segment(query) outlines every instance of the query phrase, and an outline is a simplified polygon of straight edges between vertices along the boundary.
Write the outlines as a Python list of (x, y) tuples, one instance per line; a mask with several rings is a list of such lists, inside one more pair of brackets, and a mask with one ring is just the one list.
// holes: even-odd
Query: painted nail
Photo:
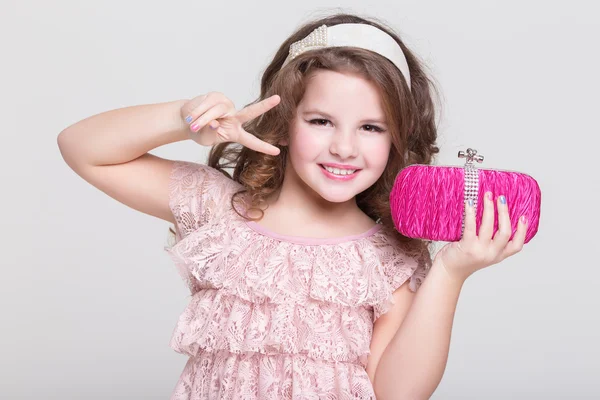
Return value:
[(468, 199), (468, 203), (469, 207), (473, 207), (474, 201), (473, 203), (473, 199), (469, 198), (471, 199)]
[(492, 194), (491, 192), (487, 192), (486, 195), (489, 200), (493, 200)]
[(502, 195), (498, 198), (500, 199), (500, 203), (502, 204), (506, 204), (506, 199), (504, 195)]
[(195, 131), (198, 129), (198, 124), (193, 124), (192, 126), (191, 124), (191, 128), (194, 132)]
[(526, 216), (522, 216), (521, 218), (521, 222), (524, 224), (527, 224), (527, 218)]
[(192, 121), (192, 117), (191, 116), (187, 116), (185, 119), (185, 120), (188, 124)]

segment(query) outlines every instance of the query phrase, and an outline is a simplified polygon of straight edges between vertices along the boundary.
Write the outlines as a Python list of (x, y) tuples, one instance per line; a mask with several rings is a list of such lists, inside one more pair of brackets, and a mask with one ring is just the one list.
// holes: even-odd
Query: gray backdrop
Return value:
[[(165, 1), (108, 1), (100, 2), (3, 0), (0, 17), (1, 49), (2, 177), (1, 283), (2, 339), (0, 343), (0, 397), (8, 399), (167, 399), (187, 359), (168, 347), (170, 335), (190, 296), (163, 248), (169, 224), (127, 208), (81, 180), (62, 160), (55, 140), (66, 126), (95, 113), (126, 106), (188, 98), (210, 91), (222, 91), (240, 108), (258, 95), (260, 74), (282, 41), (303, 21), (330, 12), (331, 7), (383, 17), (399, 30), (407, 44), (425, 59), (442, 88), (444, 107), (440, 124), (441, 164), (461, 164), (455, 153), (471, 145), (487, 158), (482, 166), (527, 172), (537, 179), (543, 191), (542, 218), (538, 235), (517, 256), (473, 275), (465, 285), (458, 305), (447, 370), (433, 399), (572, 399), (599, 398), (598, 247), (598, 180), (596, 172), (598, 149), (598, 6), (592, 1), (376, 1), (368, 6), (362, 1), (241, 2)], [(156, 149), (155, 154), (168, 158), (204, 161), (207, 149), (188, 141)]]

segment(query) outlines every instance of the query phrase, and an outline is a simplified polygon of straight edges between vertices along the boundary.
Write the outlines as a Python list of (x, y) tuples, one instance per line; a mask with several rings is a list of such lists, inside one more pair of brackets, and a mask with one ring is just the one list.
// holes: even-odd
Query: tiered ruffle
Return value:
[(369, 350), (373, 319), (386, 311), (392, 303), (393, 288), (410, 279), (413, 286), (418, 285), (415, 263), (406, 262), (401, 253), (395, 251), (385, 235), (376, 233), (371, 237), (330, 245), (308, 246), (281, 241), (258, 234), (240, 220), (222, 218), (198, 229), (173, 246), (167, 249), (193, 294), (192, 299), (179, 320), (171, 344), (177, 351), (194, 356), (201, 348), (208, 351), (227, 350), (233, 353), (256, 352), (264, 354), (305, 354), (315, 359), (360, 363), (365, 366)]

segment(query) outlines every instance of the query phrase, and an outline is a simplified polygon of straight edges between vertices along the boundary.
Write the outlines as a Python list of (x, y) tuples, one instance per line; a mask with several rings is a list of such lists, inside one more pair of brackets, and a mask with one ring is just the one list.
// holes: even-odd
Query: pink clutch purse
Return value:
[[(483, 162), (483, 156), (477, 155), (477, 151), (469, 148), (466, 152), (460, 151), (457, 157), (466, 159), (464, 166), (440, 166), (413, 164), (400, 171), (396, 178), (390, 197), (391, 212), (395, 227), (404, 236), (435, 241), (453, 242), (461, 239), (464, 226), (464, 202), (472, 198), (476, 209), (476, 229), (478, 234), (482, 218), (484, 194), (491, 190), (495, 201), (500, 194), (506, 197), (512, 228), (511, 240), (516, 231), (519, 217), (525, 215), (528, 222), (525, 243), (529, 242), (537, 233), (540, 215), (541, 193), (539, 186), (535, 179), (525, 173), (502, 170), (478, 168), (474, 162)], [(494, 235), (498, 228), (497, 207), (495, 202)]]

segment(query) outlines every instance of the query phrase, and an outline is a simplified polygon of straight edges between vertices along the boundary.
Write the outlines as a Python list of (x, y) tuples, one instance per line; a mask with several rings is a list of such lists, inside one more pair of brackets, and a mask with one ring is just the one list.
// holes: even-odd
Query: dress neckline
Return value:
[(383, 228), (383, 224), (378, 223), (367, 231), (360, 234), (346, 236), (326, 238), (303, 237), (301, 236), (283, 235), (268, 229), (259, 224), (254, 221), (245, 221), (245, 223), (249, 228), (262, 235), (281, 241), (299, 244), (312, 245), (337, 244), (356, 240), (368, 237), (376, 233)]

